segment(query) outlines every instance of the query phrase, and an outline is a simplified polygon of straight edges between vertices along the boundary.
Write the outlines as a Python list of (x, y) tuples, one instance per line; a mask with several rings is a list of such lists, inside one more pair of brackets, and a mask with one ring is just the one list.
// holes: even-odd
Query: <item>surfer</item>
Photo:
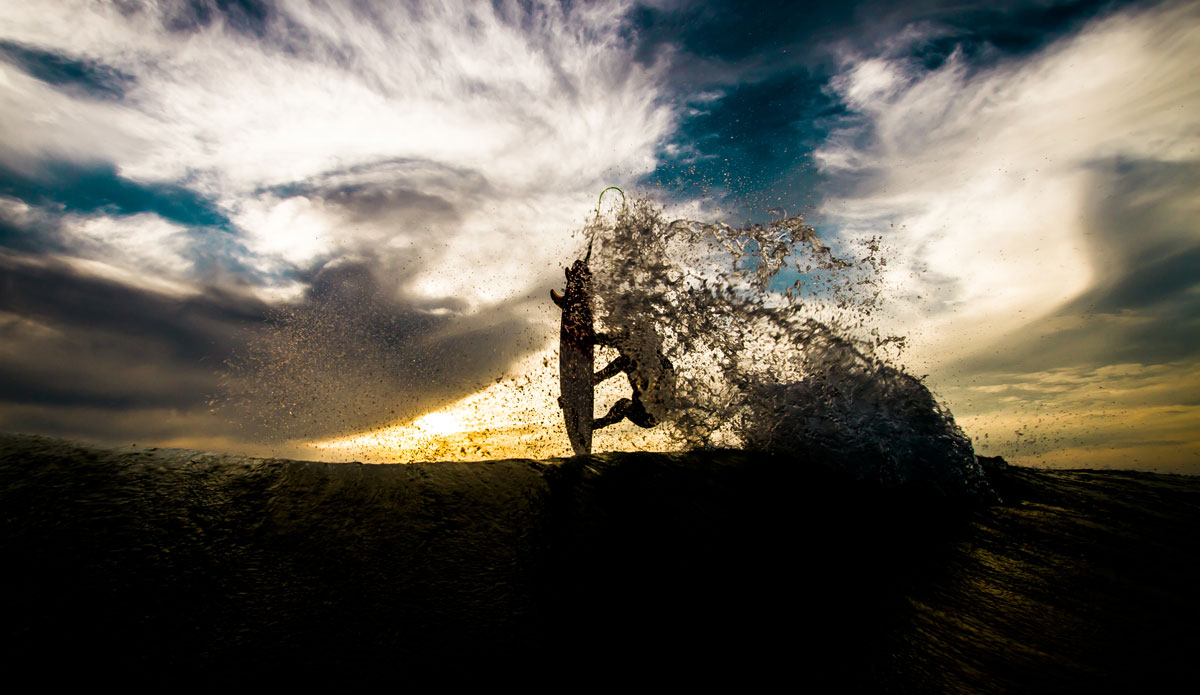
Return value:
[[(662, 353), (660, 336), (651, 328), (608, 335), (595, 332), (591, 302), (592, 276), (586, 257), (565, 270), (566, 284), (563, 294), (551, 290), (551, 299), (562, 312), (560, 332), (560, 396), (557, 402), (563, 411), (569, 439), (576, 454), (590, 453), (592, 431), (628, 419), (639, 427), (650, 428), (659, 424), (669, 403), (674, 400), (675, 376), (673, 365)], [(632, 390), (631, 398), (620, 398), (603, 417), (593, 419), (594, 385), (620, 374), (626, 373)], [(593, 373), (595, 345), (615, 347), (620, 355), (600, 371)]]
[[(617, 348), (619, 356), (594, 375), (594, 383), (598, 384), (621, 373), (625, 373), (632, 389), (631, 398), (620, 398), (604, 416), (593, 421), (593, 430), (609, 426), (626, 419), (643, 428), (650, 428), (659, 425), (661, 412), (657, 415), (652, 410), (659, 410), (668, 404), (674, 395), (675, 379), (674, 366), (661, 350), (661, 342), (653, 331), (649, 330), (645, 334), (646, 338), (653, 341), (653, 355), (649, 349), (638, 351), (646, 353), (640, 361), (636, 359), (627, 334), (610, 335), (596, 334), (596, 344)], [(651, 403), (651, 409), (647, 409), (647, 402)]]

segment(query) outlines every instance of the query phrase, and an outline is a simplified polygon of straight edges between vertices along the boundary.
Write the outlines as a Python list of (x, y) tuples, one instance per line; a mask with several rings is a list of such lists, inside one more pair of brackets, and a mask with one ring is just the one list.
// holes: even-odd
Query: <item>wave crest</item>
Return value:
[(665, 414), (669, 434), (684, 448), (733, 447), (813, 458), (858, 477), (888, 484), (925, 482), (948, 492), (979, 492), (989, 489), (968, 438), (925, 385), (889, 359), (885, 351), (904, 342), (902, 337), (884, 336), (868, 327), (880, 300), (878, 240), (867, 240), (863, 257), (854, 261), (838, 257), (798, 215), (742, 227), (665, 219), (662, 208), (645, 198), (634, 200), (612, 219), (599, 219), (588, 227), (598, 329), (622, 337), (622, 350), (649, 365), (660, 350), (676, 367), (675, 391), (654, 395), (647, 407)]

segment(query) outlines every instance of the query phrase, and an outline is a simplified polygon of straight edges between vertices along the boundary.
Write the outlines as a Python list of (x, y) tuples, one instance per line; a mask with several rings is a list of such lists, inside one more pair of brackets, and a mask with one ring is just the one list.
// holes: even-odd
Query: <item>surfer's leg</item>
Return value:
[(626, 410), (624, 414), (629, 420), (638, 426), (644, 428), (651, 428), (655, 426), (659, 423), (658, 419), (651, 413), (646, 410), (643, 403), (640, 399), (634, 398), (629, 406)]
[(626, 356), (622, 355), (614, 360), (600, 371), (594, 374), (593, 384), (598, 384), (620, 373), (628, 371), (632, 366), (632, 360)]
[(592, 429), (596, 430), (619, 422), (625, 418), (626, 414), (632, 403), (631, 399), (623, 398), (617, 401), (610, 409), (606, 415), (593, 421)]

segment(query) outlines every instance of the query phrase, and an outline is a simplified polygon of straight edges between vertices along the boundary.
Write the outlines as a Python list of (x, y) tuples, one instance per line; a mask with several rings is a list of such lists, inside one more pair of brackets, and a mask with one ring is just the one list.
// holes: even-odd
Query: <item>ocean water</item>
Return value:
[(818, 452), (821, 462), (859, 478), (889, 484), (921, 480), (953, 494), (991, 495), (967, 436), (926, 386), (893, 358), (904, 337), (882, 334), (873, 319), (881, 301), (879, 270), (884, 263), (877, 238), (837, 256), (799, 215), (741, 227), (669, 218), (650, 199), (635, 199), (612, 218), (599, 218), (585, 230), (588, 257), (594, 277), (594, 308), (599, 330), (622, 337), (625, 350), (643, 364), (654, 364), (659, 351), (675, 364), (677, 387), (667, 403), (652, 403), (653, 409), (669, 413), (665, 427), (683, 450), (723, 447), (783, 455)]
[[(950, 411), (894, 357), (904, 339), (872, 328), (878, 302), (879, 245), (869, 240), (856, 255), (831, 248), (798, 216), (742, 227), (669, 219), (650, 200), (639, 200), (584, 229), (599, 331), (622, 336), (624, 350), (650, 365), (661, 351), (676, 368), (675, 389), (655, 391), (648, 406), (666, 414), (660, 428), (676, 452), (387, 466), (264, 459), (142, 447), (111, 450), (24, 435), (0, 437), (0, 543), (4, 673), (89, 688), (100, 679), (163, 687), (396, 686), (475, 679), (574, 688), (652, 677), (661, 684), (795, 685), (803, 689), (945, 692), (1145, 691), (1176, 682), (1197, 685), (1200, 480), (1149, 474), (1019, 469), (978, 457)], [(241, 403), (262, 417), (249, 424), (271, 431), (278, 416), (304, 429), (300, 401), (322, 409), (309, 368), (332, 353), (308, 352), (372, 298), (340, 300), (277, 323), (288, 337), (240, 362), (254, 398)], [(355, 379), (389, 364), (387, 354), (364, 361), (337, 349), (339, 388), (362, 408)], [(368, 308), (367, 317), (386, 319), (386, 307)]]
[(799, 690), (850, 689), (926, 692), (1152, 691), (1197, 686), (1200, 479), (1140, 473), (1017, 469), (987, 460), (985, 474), (1003, 502), (947, 495), (932, 483), (880, 484), (817, 462), (820, 453), (777, 455), (729, 450), (395, 466), (298, 462), (147, 448), (109, 450), (36, 437), (0, 437), (0, 542), (4, 672), (12, 682), (92, 686), (101, 681), (165, 687), (401, 687), (475, 679), (556, 688), (640, 682), (766, 686), (783, 680)]

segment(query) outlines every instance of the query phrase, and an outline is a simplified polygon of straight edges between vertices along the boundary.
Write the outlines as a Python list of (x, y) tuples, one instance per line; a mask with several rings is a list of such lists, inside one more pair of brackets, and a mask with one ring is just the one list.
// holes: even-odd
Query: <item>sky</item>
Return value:
[[(885, 323), (911, 340), (901, 358), (948, 406), (979, 451), (1026, 465), (1200, 471), (1200, 2), (633, 2), (444, 2), (196, 0), (0, 2), (0, 7), (0, 429), (92, 440), (358, 460), (562, 455), (570, 451), (553, 415), (557, 311), (548, 301), (604, 186), (617, 185), (697, 218), (738, 223), (800, 212), (835, 248), (877, 235), (884, 244)], [(597, 449), (655, 447), (654, 433), (620, 427), (597, 434)]]

